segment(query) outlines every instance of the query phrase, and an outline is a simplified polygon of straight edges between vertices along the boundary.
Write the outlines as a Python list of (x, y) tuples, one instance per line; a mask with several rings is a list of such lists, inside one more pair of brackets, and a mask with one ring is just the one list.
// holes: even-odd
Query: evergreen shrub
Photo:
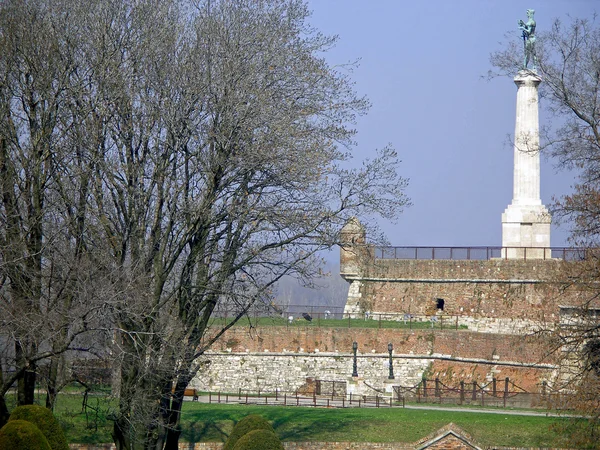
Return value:
[(10, 420), (5, 426), (0, 429), (0, 449), (13, 450), (52, 450), (52, 449), (46, 438), (36, 425), (26, 420)]
[(11, 413), (9, 421), (18, 420), (25, 420), (34, 424), (42, 433), (46, 438), (52, 450), (70, 450), (64, 434), (60, 424), (51, 411), (47, 408), (37, 405), (25, 405), (16, 407)]
[(272, 432), (268, 430), (261, 429), (259, 430), (254, 430), (247, 433), (238, 440), (234, 447), (234, 450), (285, 450), (279, 438)]
[(255, 430), (267, 430), (274, 433), (274, 429), (266, 419), (258, 415), (248, 415), (243, 418), (236, 424), (224, 445), (222, 450), (233, 450), (237, 441), (243, 436), (248, 433)]

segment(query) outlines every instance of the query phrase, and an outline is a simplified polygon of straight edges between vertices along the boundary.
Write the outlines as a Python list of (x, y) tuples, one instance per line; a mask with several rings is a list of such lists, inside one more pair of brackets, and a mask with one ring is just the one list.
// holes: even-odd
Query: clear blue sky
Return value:
[[(537, 0), (528, 2), (512, 0), (432, 0), (421, 2), (402, 0), (308, 0), (309, 8), (314, 11), (310, 22), (324, 33), (339, 35), (338, 46), (327, 54), (328, 61), (335, 65), (361, 58), (360, 67), (352, 74), (358, 93), (367, 95), (373, 104), (369, 115), (359, 120), (357, 158), (367, 157), (376, 149), (392, 143), (402, 158), (401, 174), (411, 179), (408, 193), (414, 205), (405, 211), (396, 224), (381, 223), (392, 245), (403, 246), (501, 246), (501, 214), (512, 200), (512, 178), (513, 150), (507, 139), (514, 131), (516, 87), (511, 79), (505, 78), (488, 81), (483, 78), (490, 68), (489, 54), (499, 49), (507, 31), (519, 36), (517, 19), (526, 19), (526, 9), (533, 7), (539, 32), (548, 28), (555, 17), (591, 17), (596, 9), (600, 12), (600, 0)], [(573, 182), (573, 173), (556, 173), (552, 161), (542, 157), (542, 202), (548, 206), (552, 197), (567, 193)], [(567, 229), (552, 227), (551, 246), (566, 246)]]

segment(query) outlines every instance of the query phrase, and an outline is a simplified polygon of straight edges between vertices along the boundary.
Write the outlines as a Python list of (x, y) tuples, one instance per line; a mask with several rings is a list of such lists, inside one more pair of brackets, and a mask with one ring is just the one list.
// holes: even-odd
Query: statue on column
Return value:
[(535, 33), (536, 23), (534, 19), (534, 15), (535, 11), (532, 9), (527, 9), (527, 15), (528, 19), (526, 23), (521, 20), (518, 21), (520, 30), (522, 30), (522, 35), (524, 43), (524, 58), (523, 69), (528, 69), (529, 62), (532, 61), (533, 66), (532, 68), (535, 72), (537, 68), (537, 60), (535, 48)]

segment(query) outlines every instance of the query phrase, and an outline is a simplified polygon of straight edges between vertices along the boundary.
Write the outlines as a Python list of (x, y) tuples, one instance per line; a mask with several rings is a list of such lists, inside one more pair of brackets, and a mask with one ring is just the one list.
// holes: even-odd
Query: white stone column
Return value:
[(540, 194), (540, 163), (538, 86), (542, 80), (538, 75), (528, 70), (521, 70), (514, 79), (517, 88), (516, 120), (515, 124), (513, 196), (512, 202), (502, 215), (502, 237), (503, 257), (512, 258), (550, 258), (550, 225), (551, 218), (547, 209), (542, 204)]

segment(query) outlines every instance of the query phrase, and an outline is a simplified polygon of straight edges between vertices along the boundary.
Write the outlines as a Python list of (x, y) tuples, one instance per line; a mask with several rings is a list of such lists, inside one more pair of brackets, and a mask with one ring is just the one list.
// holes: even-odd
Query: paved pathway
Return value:
[[(496, 408), (471, 408), (459, 407), (439, 406), (424, 404), (419, 405), (411, 404), (404, 405), (394, 404), (391, 408), (400, 408), (416, 410), (424, 410), (441, 411), (465, 413), (477, 413), (507, 415), (551, 417), (582, 417), (577, 415), (565, 414), (561, 414), (544, 410), (543, 411)], [(280, 396), (277, 400), (273, 397), (268, 397), (265, 403), (265, 398), (248, 397), (248, 403), (243, 395), (240, 400), (237, 395), (227, 396), (221, 393), (221, 403), (235, 404), (249, 404), (284, 406), (284, 397)], [(365, 407), (372, 408), (376, 407), (374, 402), (366, 403), (355, 400), (351, 403), (347, 400), (343, 401), (317, 397), (317, 407), (346, 408)], [(287, 406), (297, 406), (313, 407), (315, 406), (313, 397), (298, 397), (298, 401), (295, 397), (287, 397), (285, 401)], [(209, 399), (209, 395), (201, 395), (198, 400), (203, 403), (218, 403), (218, 394), (213, 394)], [(379, 403), (381, 408), (390, 408), (389, 397)], [(192, 400), (191, 396), (185, 400)]]

